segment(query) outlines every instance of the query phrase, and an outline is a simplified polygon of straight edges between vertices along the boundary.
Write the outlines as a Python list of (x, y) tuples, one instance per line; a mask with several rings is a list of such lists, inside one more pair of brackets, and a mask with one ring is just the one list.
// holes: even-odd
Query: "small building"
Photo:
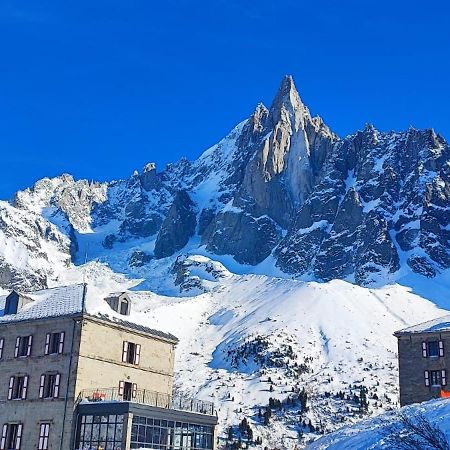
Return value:
[(217, 420), (212, 403), (173, 395), (174, 357), (177, 338), (173, 335), (149, 328), (130, 319), (132, 302), (126, 292), (111, 294), (90, 304), (87, 300), (87, 288), (84, 283), (23, 294), (14, 291), (0, 299), (0, 449), (43, 450), (122, 450), (136, 448), (154, 448), (168, 450), (176, 448), (213, 450)]
[(407, 328), (394, 333), (398, 340), (399, 381), (400, 389), (400, 402), (401, 406), (425, 401), (447, 395), (449, 389), (448, 380), (450, 365), (450, 314), (446, 316)]

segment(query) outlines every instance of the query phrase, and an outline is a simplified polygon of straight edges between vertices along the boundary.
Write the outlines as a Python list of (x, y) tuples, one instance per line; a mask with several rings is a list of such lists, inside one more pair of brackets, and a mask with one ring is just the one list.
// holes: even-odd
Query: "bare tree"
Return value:
[(400, 420), (396, 423), (388, 426), (385, 432), (386, 439), (385, 440), (389, 447), (388, 448), (394, 450), (422, 450), (426, 449), (435, 450), (450, 450), (450, 445), (445, 435), (441, 429), (430, 422), (422, 413), (417, 413), (410, 415), (402, 411), (398, 416)]

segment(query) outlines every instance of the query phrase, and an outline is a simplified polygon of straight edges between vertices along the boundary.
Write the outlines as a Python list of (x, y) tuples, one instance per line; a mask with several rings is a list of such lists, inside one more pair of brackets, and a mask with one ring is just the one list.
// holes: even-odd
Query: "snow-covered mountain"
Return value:
[[(290, 76), (284, 78), (270, 109), (259, 103), (251, 116), (236, 126), (227, 136), (192, 162), (184, 159), (159, 171), (150, 163), (127, 179), (101, 183), (73, 179), (70, 175), (42, 179), (28, 189), (18, 192), (10, 202), (0, 202), (0, 285), (4, 288), (18, 287), (25, 290), (86, 280), (97, 293), (132, 288), (136, 320), (171, 332), (181, 338), (177, 356), (177, 382), (181, 389), (217, 401), (223, 439), (230, 425), (238, 437), (237, 425), (246, 417), (265, 444), (291, 448), (303, 432), (308, 438), (397, 406), (396, 329), (439, 316), (449, 307), (450, 281), (450, 146), (432, 130), (410, 130), (403, 132), (379, 132), (372, 126), (341, 139), (317, 116), (313, 117), (302, 101)], [(264, 425), (264, 413), (270, 401), (273, 407), (269, 425)], [(368, 397), (368, 405), (361, 406), (362, 392)], [(308, 412), (300, 407), (307, 394)]]
[[(371, 125), (343, 139), (338, 138), (319, 116), (313, 117), (301, 100), (291, 77), (285, 77), (269, 110), (260, 103), (252, 115), (234, 128), (229, 135), (194, 161), (182, 160), (160, 172), (151, 163), (127, 179), (105, 183), (94, 183), (83, 180), (76, 181), (69, 175), (39, 181), (31, 188), (17, 193), (11, 205), (19, 211), (32, 211), (58, 226), (71, 240), (72, 249), (89, 240), (89, 254), (109, 262), (124, 245), (139, 252), (130, 256), (128, 272), (151, 261), (168, 257), (184, 250), (191, 252), (193, 246), (214, 255), (231, 255), (239, 264), (276, 267), (283, 273), (310, 280), (346, 279), (361, 285), (373, 285), (396, 279), (412, 271), (430, 278), (450, 267), (450, 207), (450, 148), (443, 138), (431, 130), (416, 130), (412, 128), (405, 132), (379, 132)], [(78, 257), (84, 257), (84, 247)]]

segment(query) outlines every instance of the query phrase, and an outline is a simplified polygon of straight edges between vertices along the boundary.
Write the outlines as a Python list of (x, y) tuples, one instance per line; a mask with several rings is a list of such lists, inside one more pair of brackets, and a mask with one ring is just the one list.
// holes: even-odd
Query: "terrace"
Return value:
[(117, 402), (126, 402), (178, 411), (182, 411), (207, 415), (215, 415), (214, 405), (212, 402), (195, 399), (188, 397), (179, 395), (175, 396), (144, 389), (138, 389), (131, 392), (124, 392), (119, 390), (119, 388), (98, 388), (94, 389), (86, 390), (81, 391), (77, 399), (77, 404), (82, 403)]

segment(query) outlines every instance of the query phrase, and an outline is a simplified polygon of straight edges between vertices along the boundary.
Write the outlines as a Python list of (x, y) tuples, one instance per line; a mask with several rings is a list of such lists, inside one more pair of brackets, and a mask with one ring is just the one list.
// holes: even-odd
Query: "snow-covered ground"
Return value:
[[(399, 411), (393, 411), (373, 419), (362, 421), (355, 425), (343, 429), (319, 439), (307, 448), (311, 450), (373, 450), (392, 449), (392, 444), (390, 438), (393, 432), (404, 431), (405, 429), (399, 418)], [(414, 424), (418, 414), (423, 416), (429, 423), (441, 430), (445, 437), (450, 441), (450, 403), (447, 398), (443, 400), (434, 400), (418, 405), (414, 405), (402, 408), (401, 414), (405, 415), (410, 418)]]
[[(88, 301), (99, 301), (102, 292), (134, 287), (132, 320), (172, 333), (180, 339), (176, 361), (176, 386), (185, 393), (215, 402), (220, 421), (219, 434), (223, 445), (230, 426), (234, 427), (234, 437), (238, 438), (237, 426), (245, 417), (250, 423), (255, 437), (261, 437), (264, 445), (291, 448), (296, 444), (301, 446), (325, 433), (360, 420), (368, 415), (377, 414), (398, 407), (397, 355), (394, 331), (447, 313), (432, 302), (414, 294), (410, 288), (396, 284), (370, 289), (357, 286), (342, 280), (335, 280), (327, 283), (307, 282), (256, 274), (232, 274), (220, 264), (210, 262), (207, 257), (189, 257), (198, 263), (188, 276), (204, 282), (207, 289), (198, 295), (175, 295), (174, 274), (166, 273), (166, 279), (159, 278), (165, 292), (172, 282), (173, 295), (167, 296), (155, 292), (139, 290), (139, 280), (133, 281), (114, 273), (102, 264), (92, 262), (66, 272), (67, 282), (79, 282), (81, 273), (88, 283)], [(263, 416), (270, 397), (284, 403), (274, 408), (268, 425), (264, 425)], [(303, 388), (308, 394), (307, 411), (302, 413), (298, 397)], [(368, 411), (360, 410), (359, 399), (362, 389), (367, 390)], [(216, 280), (201, 264), (213, 264), (221, 276)], [(288, 398), (297, 400), (286, 404)], [(157, 276), (152, 283), (156, 286)]]

